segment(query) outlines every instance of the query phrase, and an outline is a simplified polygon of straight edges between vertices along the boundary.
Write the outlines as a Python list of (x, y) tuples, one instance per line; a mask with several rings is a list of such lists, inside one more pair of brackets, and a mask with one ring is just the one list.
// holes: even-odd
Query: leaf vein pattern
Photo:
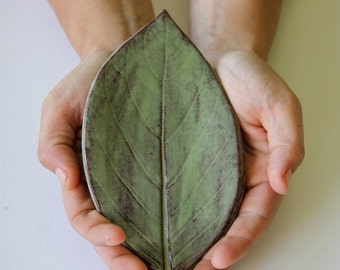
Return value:
[(145, 234), (145, 232), (141, 231), (136, 225), (135, 227), (134, 221), (125, 214), (115, 202), (110, 198), (112, 197), (106, 197), (109, 198), (112, 202), (111, 206), (114, 207), (114, 208), (119, 214), (129, 225), (129, 226), (133, 227), (133, 230), (140, 236), (152, 247), (157, 250), (160, 248), (156, 246), (151, 242), (150, 241)]
[(215, 226), (216, 221), (218, 221), (219, 217), (215, 217), (217, 218), (213, 221), (211, 221), (209, 226), (208, 226), (198, 234), (192, 239), (179, 251), (177, 253), (175, 256), (176, 258), (176, 255), (180, 255), (181, 254), (187, 249), (191, 247), (192, 243), (193, 243), (198, 239), (207, 231), (212, 227)]
[(121, 113), (118, 119), (120, 118), (124, 111), (127, 106), (126, 104), (128, 103), (129, 99), (131, 99), (134, 106), (138, 114), (146, 127), (154, 136), (158, 138), (159, 136), (149, 125), (143, 115), (140, 111), (138, 107), (137, 103), (133, 95), (133, 90), (130, 85), (130, 83), (128, 79), (128, 76), (120, 71), (115, 67), (113, 68), (125, 79), (127, 87), (129, 94), (129, 98), (127, 99), (122, 107), (124, 107), (124, 108)]
[[(190, 198), (194, 195), (197, 188), (198, 187), (201, 185), (202, 185), (203, 179), (204, 181), (206, 175), (215, 163), (215, 162), (223, 152), (225, 148), (226, 144), (224, 143), (217, 153), (215, 158), (211, 161), (202, 175), (195, 185), (193, 189), (190, 193), (188, 197), (184, 200), (186, 201), (191, 199)], [(179, 202), (177, 207), (175, 209), (174, 207), (173, 213), (175, 213), (180, 209), (181, 203), (182, 202)]]
[(188, 154), (182, 164), (181, 168), (178, 173), (174, 178), (169, 181), (170, 183), (169, 187), (171, 188), (179, 177), (183, 171), (185, 167), (188, 160), (192, 153), (195, 148), (194, 146), (198, 143), (208, 130), (208, 128), (207, 128), (210, 124), (213, 118), (216, 111), (216, 107), (217, 101), (215, 101), (215, 103), (214, 110), (210, 116), (210, 117), (203, 129), (203, 130), (199, 136), (192, 145), (192, 146)]
[(151, 63), (148, 54), (147, 56), (147, 51), (149, 51), (145, 48), (149, 47), (146, 45), (151, 41), (146, 41), (146, 37), (144, 34), (143, 39), (143, 50), (142, 50), (146, 60), (145, 62), (147, 63), (148, 67), (151, 72), (151, 73), (156, 80), (158, 80), (159, 76), (155, 70), (153, 69), (153, 65)]
[(165, 54), (163, 75), (162, 88), (162, 92), (161, 99), (162, 97), (161, 114), (161, 134), (160, 141), (161, 148), (162, 182), (162, 198), (161, 202), (162, 212), (162, 224), (163, 232), (162, 230), (163, 256), (163, 260), (164, 262), (163, 269), (172, 269), (172, 255), (170, 249), (170, 224), (168, 187), (167, 157), (166, 154), (166, 112), (166, 94), (167, 86), (168, 64), (168, 32), (167, 25), (164, 21), (164, 50)]
[[(158, 188), (160, 188), (160, 187), (152, 176), (150, 176), (146, 170), (137, 156), (130, 143), (127, 138), (127, 137), (122, 128), (118, 120), (114, 109), (112, 104), (109, 101), (109, 104), (114, 120), (122, 135), (130, 151), (140, 167), (153, 184)], [(107, 97), (108, 98), (107, 88), (105, 85), (105, 94)]]
[[(196, 211), (198, 212), (191, 218), (193, 220), (197, 218), (213, 201), (215, 198), (213, 195), (211, 198), (200, 207), (200, 211)], [(187, 223), (182, 226), (176, 235), (175, 235), (173, 240), (174, 240), (181, 236), (181, 235), (184, 231), (190, 222), (190, 220), (188, 220)], [(215, 195), (217, 196), (220, 192), (221, 193), (224, 188), (226, 184), (226, 182), (224, 182), (224, 183), (221, 187), (216, 193)], [(210, 224), (215, 224), (215, 223), (219, 218), (220, 217), (216, 217), (216, 219)]]
[[(128, 185), (125, 179), (119, 174), (115, 164), (112, 163), (112, 161), (107, 153), (106, 148), (100, 141), (100, 144), (99, 144), (106, 156), (110, 163), (110, 165), (113, 170), (115, 174), (118, 178), (120, 182), (128, 191), (133, 197), (138, 204), (147, 212), (151, 219), (153, 216), (149, 211), (149, 210)], [(105, 194), (106, 194), (105, 198), (110, 198), (111, 201), (110, 192), (106, 189), (102, 189)], [(111, 205), (115, 205), (114, 201), (112, 199), (113, 204)]]
[[(201, 89), (201, 87), (197, 87), (196, 94), (195, 92), (195, 97), (193, 99), (191, 103), (188, 107), (187, 112), (186, 112), (184, 117), (181, 120), (181, 121), (171, 135), (169, 135), (167, 139), (167, 144), (171, 140), (180, 129), (183, 124), (184, 123), (186, 118), (188, 117), (189, 113), (193, 107), (196, 101), (198, 96), (201, 92), (199, 89)], [(202, 85), (203, 77), (205, 76), (200, 76), (201, 79), (200, 84), (201, 85)]]

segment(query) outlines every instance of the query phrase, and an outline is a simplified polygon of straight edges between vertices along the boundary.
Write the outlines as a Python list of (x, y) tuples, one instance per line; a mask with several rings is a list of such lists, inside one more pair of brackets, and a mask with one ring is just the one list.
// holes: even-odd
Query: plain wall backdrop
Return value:
[[(0, 0), (0, 213), (0, 270), (7, 270), (60, 270), (102, 270), (107, 269), (89, 243), (76, 234), (70, 226), (64, 211), (58, 182), (55, 176), (41, 166), (36, 156), (38, 140), (41, 105), (45, 96), (80, 60), (66, 38), (47, 2), (42, 0)], [(339, 142), (340, 120), (340, 68), (340, 0), (285, 0), (277, 34), (270, 58), (270, 64), (285, 80), (299, 97), (303, 107), (305, 132), (306, 158), (294, 177), (289, 193), (284, 199), (281, 207), (271, 227), (245, 258), (232, 268), (238, 270), (301, 270), (340, 269), (340, 217), (338, 213), (340, 202), (340, 146)], [(188, 1), (179, 0), (165, 1), (155, 1), (156, 14), (165, 7), (184, 30), (188, 29)]]

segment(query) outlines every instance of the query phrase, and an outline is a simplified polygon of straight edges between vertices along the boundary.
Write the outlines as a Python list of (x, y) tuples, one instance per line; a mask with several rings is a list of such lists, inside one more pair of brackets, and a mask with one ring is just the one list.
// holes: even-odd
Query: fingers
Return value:
[(71, 224), (78, 233), (87, 240), (96, 245), (103, 246), (111, 246), (120, 244), (125, 241), (125, 233), (119, 226), (112, 224), (104, 217), (94, 209), (94, 206), (85, 184), (78, 185), (76, 188), (68, 188), (70, 187), (62, 183), (62, 191), (65, 208)]
[(287, 192), (290, 179), (292, 174), (301, 163), (304, 155), (302, 115), (301, 106), (297, 98), (281, 78), (262, 60), (253, 54), (243, 53), (237, 53), (223, 58), (217, 69), (223, 83), (226, 87), (230, 100), (238, 116), (247, 148), (246, 155), (246, 174), (248, 190), (241, 207), (239, 215), (225, 237), (218, 242), (205, 256), (203, 260), (198, 264), (195, 270), (208, 269), (225, 269), (244, 256), (263, 232), (268, 227), (276, 212), (280, 202), (281, 195)]
[(62, 190), (64, 202), (67, 214), (71, 223), (74, 228), (80, 235), (93, 244), (97, 252), (109, 268), (115, 270), (115, 269), (148, 270), (144, 264), (138, 257), (134, 255), (127, 249), (121, 245), (125, 240), (126, 237), (124, 231), (119, 226), (112, 224), (104, 217), (95, 210), (85, 185), (80, 185), (76, 188), (71, 189), (62, 184)]
[(87, 189), (86, 185), (82, 180), (82, 175), (80, 171), (79, 158), (76, 152), (79, 140), (79, 126), (81, 128), (83, 108), (88, 90), (84, 91), (79, 91), (69, 86), (75, 73), (72, 73), (61, 82), (48, 96), (45, 100), (42, 110), (42, 114), (38, 153), (41, 163), (48, 169), (55, 173), (59, 179), (61, 183), (63, 198), (66, 211), (71, 224), (79, 234), (92, 243), (101, 246), (111, 246), (121, 244), (125, 239), (125, 233), (120, 227), (112, 224), (96, 211)]
[(286, 94), (281, 96), (279, 100), (275, 104), (271, 111), (267, 111), (268, 126), (266, 127), (268, 134), (269, 150), (270, 154), (268, 162), (268, 167), (267, 171), (270, 184), (274, 191), (280, 194), (286, 194), (292, 174), (302, 162), (304, 155), (303, 128), (301, 107), (299, 102), (293, 94), (287, 90)]
[[(97, 245), (108, 246), (121, 244), (125, 239), (125, 234), (121, 228), (112, 224), (96, 211), (87, 189), (86, 184), (80, 180), (81, 178), (77, 156), (74, 150), (76, 132), (71, 120), (60, 123), (63, 112), (62, 111), (54, 110), (50, 107), (43, 116), (42, 122), (40, 146), (39, 151), (41, 161), (47, 168), (56, 173), (61, 183), (63, 198), (66, 211), (71, 224), (80, 235), (92, 243)], [(55, 114), (50, 114), (52, 110)]]
[[(254, 243), (270, 224), (279, 206), (281, 200), (281, 196), (274, 192), (271, 188), (268, 182), (264, 182), (248, 191), (246, 195), (241, 209), (239, 215), (225, 237), (223, 238), (206, 254), (204, 259), (200, 263), (195, 270), (208, 269), (225, 269), (233, 264), (240, 259), (247, 253)], [(206, 268), (200, 267), (205, 264), (209, 266), (209, 260), (211, 266)]]
[(109, 247), (95, 246), (94, 247), (95, 249), (100, 256), (109, 268), (110, 269), (114, 270), (118, 269), (131, 270), (147, 270), (147, 268), (143, 262), (136, 256), (132, 254), (132, 253), (122, 246)]
[(79, 136), (82, 123), (82, 116), (87, 95), (93, 78), (101, 65), (107, 58), (109, 52), (104, 51), (102, 52), (94, 53), (66, 77), (46, 98), (43, 106), (41, 124), (38, 153), (41, 163), (48, 169), (55, 173), (60, 180), (65, 209), (71, 224), (78, 233), (87, 240), (96, 246), (97, 251), (111, 269), (124, 269), (145, 270), (143, 263), (126, 249), (119, 245), (124, 242), (126, 237), (124, 231), (118, 226), (110, 223), (106, 218), (96, 211), (86, 185), (83, 179), (79, 164), (79, 146), (80, 138)]
[[(216, 270), (217, 268), (216, 269), (213, 265), (212, 267), (211, 260), (209, 259), (204, 259), (198, 263), (195, 267), (194, 270)], [(230, 269), (228, 268), (223, 268), (226, 269)]]
[(300, 102), (280, 76), (264, 61), (254, 54), (250, 53), (238, 52), (229, 55), (222, 59), (218, 71), (227, 90), (230, 99), (238, 116), (248, 144), (254, 149), (261, 152), (268, 152), (269, 155), (267, 169), (267, 173), (269, 181), (274, 191), (280, 194), (287, 193), (290, 179), (292, 174), (301, 163), (304, 155), (302, 112)]
[(53, 91), (51, 91), (43, 103), (38, 153), (41, 163), (55, 174), (58, 168), (73, 178), (68, 178), (68, 184), (75, 186), (79, 183), (79, 169), (77, 157), (74, 151), (75, 136), (82, 124), (83, 112), (90, 86), (95, 75), (102, 64), (107, 58), (110, 52), (103, 51), (94, 53), (87, 58), (58, 84)]
[(87, 240), (96, 245), (106, 246), (117, 245), (121, 244), (125, 239), (125, 232), (119, 227), (112, 224), (105, 218), (96, 211), (85, 182), (81, 181), (81, 175), (77, 156), (74, 150), (75, 140), (75, 132), (71, 126), (63, 128), (62, 124), (58, 125), (59, 114), (56, 110), (54, 115), (45, 114), (45, 117), (57, 125), (50, 125), (42, 120), (41, 141), (40, 149), (43, 163), (46, 167), (55, 172), (61, 183), (61, 186), (65, 209), (71, 224), (78, 233)]
[(41, 162), (45, 167), (54, 173), (64, 177), (65, 181), (67, 180), (67, 185), (74, 186), (78, 185), (80, 177), (78, 160), (75, 152), (73, 148), (75, 143), (75, 136), (77, 129), (79, 126), (77, 119), (79, 119), (76, 110), (70, 108), (68, 102), (64, 100), (56, 90), (53, 90), (46, 99), (42, 109), (42, 113), (40, 133), (38, 155)]
[[(120, 265), (119, 261), (125, 264), (127, 259), (131, 259), (130, 264), (143, 265), (123, 248), (126, 255), (118, 254), (115, 248), (119, 251), (118, 246), (125, 241), (125, 233), (119, 226), (112, 224), (104, 217), (96, 211), (85, 184), (81, 179), (80, 170), (77, 156), (74, 150), (74, 146), (76, 138), (75, 128), (70, 125), (69, 126), (59, 122), (63, 113), (50, 107), (43, 116), (39, 150), (39, 157), (43, 165), (55, 173), (60, 180), (65, 209), (72, 226), (81, 236), (93, 244), (97, 246), (97, 250), (100, 256), (107, 262), (111, 269), (121, 269), (125, 269), (124, 265), (114, 268), (114, 265)], [(130, 269), (145, 269), (140, 267)], [(116, 255), (120, 258), (114, 259)], [(48, 106), (48, 102), (43, 105)]]

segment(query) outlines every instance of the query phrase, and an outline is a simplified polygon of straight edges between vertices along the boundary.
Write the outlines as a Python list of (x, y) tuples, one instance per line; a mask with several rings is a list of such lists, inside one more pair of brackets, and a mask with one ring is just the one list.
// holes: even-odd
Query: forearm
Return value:
[(49, 0), (49, 1), (55, 12), (70, 41), (81, 58), (85, 58), (89, 53), (99, 50), (114, 50), (128, 38), (148, 22), (154, 18), (152, 6), (150, 0), (89, 0), (85, 1), (81, 0)]
[(190, 17), (190, 35), (195, 43), (202, 51), (211, 63), (215, 65), (219, 55), (232, 51), (241, 50), (254, 52), (264, 59), (267, 59), (274, 37), (279, 17), (282, 0), (240, 0), (236, 1), (232, 0), (191, 0)]

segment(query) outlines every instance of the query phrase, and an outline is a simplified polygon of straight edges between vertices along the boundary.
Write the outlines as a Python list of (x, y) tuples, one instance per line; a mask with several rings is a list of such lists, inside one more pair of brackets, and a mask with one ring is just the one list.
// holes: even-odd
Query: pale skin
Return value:
[[(270, 224), (279, 206), (282, 197), (288, 190), (289, 182), (293, 173), (301, 163), (304, 155), (302, 118), (301, 107), (299, 101), (283, 80), (266, 62), (275, 33), (280, 11), (281, 0), (192, 0), (190, 11), (190, 37), (202, 52), (218, 73), (239, 119), (245, 144), (246, 178), (247, 191), (238, 216), (228, 233), (208, 252), (194, 270), (205, 270), (226, 269), (244, 256)], [(81, 63), (50, 92), (43, 104), (39, 148), (39, 157), (43, 165), (57, 175), (60, 180), (65, 208), (71, 224), (78, 233), (91, 242), (98, 253), (110, 269), (142, 270), (147, 269), (140, 259), (132, 254), (121, 245), (125, 240), (125, 234), (122, 228), (112, 224), (95, 210), (80, 170), (78, 154), (83, 111), (90, 85), (96, 73), (108, 56), (128, 38), (155, 17), (149, 0), (100, 0), (92, 1), (70, 0), (50, 0), (51, 5), (55, 11), (61, 24), (81, 59)]]

